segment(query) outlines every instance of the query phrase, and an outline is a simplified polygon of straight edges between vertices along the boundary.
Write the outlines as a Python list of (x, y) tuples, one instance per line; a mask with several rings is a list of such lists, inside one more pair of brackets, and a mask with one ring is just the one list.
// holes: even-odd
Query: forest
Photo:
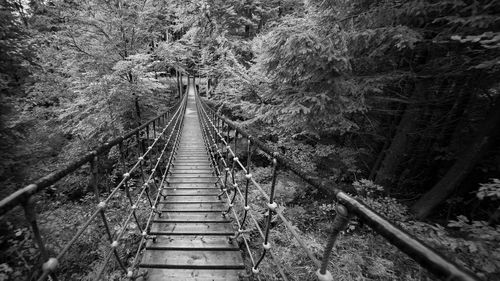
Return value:
[[(142, 124), (176, 103), (188, 76), (195, 77), (202, 96), (210, 106), (295, 163), (327, 186), (334, 186), (348, 192), (402, 228), (485, 280), (500, 280), (500, 1), (492, 0), (331, 0), (7, 0), (0, 0), (0, 198), (5, 198), (13, 192), (58, 169), (94, 148)], [(432, 276), (354, 217), (337, 243), (332, 268), (337, 280), (433, 280)], [(49, 248), (59, 249), (71, 237), (67, 232), (77, 226), (90, 210), (92, 191), (88, 172), (78, 171), (40, 193), (37, 198), (40, 218), (45, 222), (40, 232), (53, 236), (46, 242)], [(325, 192), (301, 183), (294, 175), (282, 174), (277, 179), (277, 197), (312, 250), (318, 253), (334, 212), (334, 199)], [(0, 280), (35, 280), (39, 272), (31, 265), (39, 262), (28, 225), (18, 224), (19, 213), (0, 216)], [(76, 246), (78, 250), (63, 265), (61, 280), (91, 280), (104, 251), (89, 239)], [(276, 230), (274, 239), (281, 240), (275, 254), (290, 274), (290, 280), (311, 280), (311, 265), (304, 262), (304, 254), (295, 252), (287, 246), (292, 239)], [(100, 190), (106, 192), (108, 185), (120, 180), (118, 152), (111, 150), (106, 157), (99, 157)], [(272, 180), (272, 164), (267, 160), (258, 158), (252, 173), (266, 185)], [(107, 280), (127, 280), (115, 263), (107, 272)], [(262, 271), (264, 280), (280, 280), (268, 264)], [(132, 254), (124, 250), (121, 255), (131, 260)]]

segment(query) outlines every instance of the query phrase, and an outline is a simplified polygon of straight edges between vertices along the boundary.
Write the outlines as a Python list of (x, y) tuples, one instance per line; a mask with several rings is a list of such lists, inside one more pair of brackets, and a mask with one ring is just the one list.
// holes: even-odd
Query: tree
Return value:
[(0, 0), (0, 24), (1, 28), (0, 47), (0, 91), (5, 92), (21, 84), (24, 77), (29, 74), (28, 67), (30, 62), (32, 62), (32, 55), (29, 41), (27, 36), (28, 34), (23, 23), (23, 19), (19, 14), (19, 3), (9, 0)]
[(489, 111), (482, 125), (478, 130), (477, 135), (468, 148), (458, 155), (458, 159), (453, 165), (434, 187), (423, 195), (411, 208), (418, 218), (425, 218), (435, 209), (437, 205), (441, 203), (449, 197), (460, 185), (475, 166), (483, 157), (488, 150), (494, 145), (495, 141), (499, 134), (500, 130), (500, 99), (497, 97), (496, 101)]

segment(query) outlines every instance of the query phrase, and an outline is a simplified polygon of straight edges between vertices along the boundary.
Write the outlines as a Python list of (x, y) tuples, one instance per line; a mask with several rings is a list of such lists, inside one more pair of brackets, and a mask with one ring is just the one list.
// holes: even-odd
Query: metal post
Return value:
[(248, 136), (247, 153), (247, 161), (246, 170), (247, 172), (245, 176), (246, 180), (245, 183), (245, 187), (244, 208), (244, 214), (241, 225), (242, 225), (242, 229), (246, 221), (247, 216), (250, 209), (250, 207), (248, 204), (248, 199), (249, 185), (252, 175), (250, 171), (251, 167), (251, 147), (252, 145), (250, 136)]
[[(253, 272), (256, 273), (258, 272), (258, 266), (263, 259), (267, 251), (271, 249), (271, 246), (269, 242), (269, 235), (271, 226), (272, 216), (278, 206), (276, 202), (274, 202), (274, 197), (276, 180), (277, 176), (277, 159), (273, 157), (273, 172), (271, 188), (269, 199), (268, 208), (268, 218), (265, 231), (263, 247), (264, 249), (260, 258), (252, 269)], [(276, 153), (275, 154), (276, 157)]]
[(48, 254), (42, 237), (41, 236), (39, 228), (37, 222), (35, 209), (33, 197), (31, 197), (25, 201), (23, 205), (25, 216), (27, 220), (30, 224), (33, 234), (35, 242), (39, 248), (42, 260), (45, 262), (42, 267), (45, 276), (50, 275), (53, 280), (58, 281), (57, 277), (54, 272), (58, 265), (58, 260), (55, 258), (48, 258)]
[[(106, 233), (110, 242), (114, 243), (113, 239), (106, 216), (105, 215), (105, 208), (107, 207), (105, 202), (100, 202), (98, 205), (100, 215), (103, 222)], [(116, 249), (115, 247), (113, 250), (114, 255), (120, 266), (125, 272), (126, 274), (127, 270), (125, 266), (124, 266)]]
[(92, 187), (93, 186), (96, 202), (99, 202), (100, 192), (99, 193), (98, 182), (98, 165), (97, 156), (94, 156), (90, 161), (91, 182)]
[(336, 240), (339, 234), (347, 225), (349, 221), (348, 212), (347, 208), (340, 204), (336, 205), (336, 216), (332, 226), (332, 230), (326, 245), (323, 255), (321, 266), (316, 273), (318, 280), (323, 281), (333, 281), (333, 277), (327, 269), (329, 258)]

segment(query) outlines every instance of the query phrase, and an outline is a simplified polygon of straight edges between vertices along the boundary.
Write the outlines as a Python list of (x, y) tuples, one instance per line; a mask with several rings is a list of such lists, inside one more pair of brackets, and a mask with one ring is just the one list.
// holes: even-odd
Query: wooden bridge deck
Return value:
[(162, 198), (157, 207), (161, 214), (154, 218), (149, 234), (158, 236), (156, 242), (148, 241), (140, 266), (148, 270), (147, 280), (239, 280), (238, 274), (243, 271), (244, 267), (242, 256), (236, 243), (229, 242), (228, 236), (234, 235), (234, 230), (230, 221), (222, 216), (221, 212), (226, 209), (225, 203), (217, 197), (219, 190), (215, 184), (216, 180), (209, 160), (209, 156), (203, 142), (202, 134), (195, 102), (194, 88), (191, 84), (188, 93), (188, 100), (181, 137), (180, 144), (171, 170), (172, 172), (167, 179), (169, 185), (163, 187), (167, 195), (166, 199)]

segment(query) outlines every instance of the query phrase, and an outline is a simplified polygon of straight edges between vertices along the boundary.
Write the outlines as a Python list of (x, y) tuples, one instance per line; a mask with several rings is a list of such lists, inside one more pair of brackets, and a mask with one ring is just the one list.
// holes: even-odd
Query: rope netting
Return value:
[[(288, 280), (282, 266), (273, 253), (270, 237), (270, 231), (272, 227), (273, 216), (277, 217), (292, 236), (317, 270), (316, 275), (319, 281), (334, 280), (332, 275), (328, 270), (329, 259), (336, 240), (349, 221), (350, 215), (356, 215), (390, 243), (394, 245), (438, 277), (448, 280), (480, 280), (473, 273), (445, 258), (415, 238), (399, 228), (362, 203), (335, 187), (327, 188), (305, 173), (297, 164), (270, 148), (259, 140), (253, 137), (234, 123), (212, 109), (197, 95), (197, 105), (205, 143), (209, 151), (221, 191), (220, 196), (226, 196), (228, 208), (224, 215), (232, 214), (238, 226), (238, 230), (232, 238), (242, 237), (246, 251), (252, 264), (252, 271), (259, 280), (259, 265), (268, 254), (271, 261), (278, 269), (279, 273), (283, 280)], [(275, 200), (276, 183), (277, 175), (280, 170), (292, 172), (307, 183), (336, 199), (336, 214), (323, 252), (322, 259), (318, 259), (291, 222), (285, 215), (282, 207)], [(272, 175), (269, 191), (256, 181), (251, 172), (252, 156), (253, 149), (257, 149), (270, 159), (272, 164)], [(263, 228), (257, 221), (258, 214), (250, 207), (249, 196), (249, 191), (252, 186), (267, 202), (267, 212)], [(244, 234), (252, 230), (252, 226), (256, 229), (262, 240), (262, 250), (258, 253), (251, 250), (249, 239)], [(238, 157), (238, 141), (239, 136), (248, 140), (243, 152), (247, 158), (244, 165)], [(244, 173), (243, 187), (238, 186), (237, 173)], [(241, 216), (236, 212), (235, 207), (240, 202)]]

